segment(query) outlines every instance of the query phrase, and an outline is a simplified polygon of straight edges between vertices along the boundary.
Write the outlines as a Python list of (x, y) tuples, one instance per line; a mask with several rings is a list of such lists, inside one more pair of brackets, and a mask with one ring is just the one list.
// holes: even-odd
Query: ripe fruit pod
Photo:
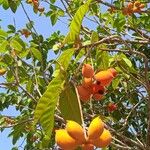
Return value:
[(77, 148), (78, 144), (76, 140), (71, 137), (65, 129), (59, 129), (61, 130), (56, 130), (55, 141), (60, 148), (67, 150), (75, 150), (73, 149)]
[(132, 2), (129, 2), (127, 6), (127, 8), (131, 10), (133, 7), (134, 6)]
[(117, 109), (117, 105), (112, 103), (109, 103), (107, 108), (109, 112), (112, 112), (116, 110)]
[(83, 144), (82, 146), (82, 150), (94, 150), (94, 145), (92, 144)]
[(93, 67), (89, 64), (84, 64), (82, 68), (82, 75), (87, 78), (92, 78), (94, 74), (94, 71)]
[(111, 82), (113, 80), (113, 76), (111, 72), (107, 70), (105, 71), (101, 71), (96, 74), (95, 73), (95, 77), (96, 81), (100, 82), (100, 85), (103, 86), (108, 86)]
[(88, 139), (90, 140), (91, 139), (95, 139), (99, 137), (103, 132), (104, 128), (104, 124), (100, 118), (99, 117), (95, 117), (97, 118), (93, 119), (89, 126), (88, 131)]
[(92, 84), (92, 93), (95, 94), (102, 94), (100, 95), (104, 94), (105, 89), (104, 86), (103, 86), (96, 84)]
[(86, 88), (87, 87), (91, 86), (92, 84), (92, 78), (84, 78), (83, 81), (82, 85)]
[(134, 13), (140, 13), (141, 11), (142, 10), (138, 7), (134, 7), (133, 10)]
[(112, 136), (110, 132), (107, 130), (105, 128), (101, 136), (98, 138), (94, 140), (92, 140), (92, 144), (96, 146), (96, 147), (103, 148), (107, 147), (111, 142), (112, 140)]
[(0, 76), (4, 75), (6, 73), (6, 69), (2, 68), (1, 70), (0, 68)]
[(86, 88), (81, 85), (79, 86), (77, 86), (78, 93), (80, 97), (83, 102), (86, 102), (90, 99), (91, 93), (88, 88)]
[(141, 4), (142, 3), (138, 1), (137, 0), (134, 4), (135, 7), (139, 7)]
[(140, 4), (139, 8), (142, 9), (146, 6), (144, 4)]
[(103, 95), (96, 93), (97, 94), (93, 94), (93, 99), (98, 101), (101, 100), (102, 100), (103, 96)]
[(84, 134), (84, 130), (83, 129), (79, 124), (74, 121), (67, 121), (66, 128), (67, 131), (70, 136), (75, 139), (79, 141), (80, 145), (81, 144), (86, 141)]
[(113, 77), (116, 77), (118, 73), (117, 72), (114, 68), (109, 68), (108, 71), (110, 71), (112, 73)]

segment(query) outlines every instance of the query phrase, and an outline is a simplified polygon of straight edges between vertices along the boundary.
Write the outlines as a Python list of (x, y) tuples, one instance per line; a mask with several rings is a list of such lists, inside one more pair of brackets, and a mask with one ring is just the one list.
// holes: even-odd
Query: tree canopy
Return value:
[[(100, 0), (28, 0), (24, 1), (18, 0), (0, 0), (1, 7), (6, 11), (10, 9), (14, 14), (20, 6), (29, 22), (23, 27), (18, 29), (14, 24), (9, 24), (7, 30), (0, 28), (0, 91), (0, 111), (2, 111), (10, 106), (14, 106), (16, 110), (20, 112), (20, 116), (12, 116), (0, 115), (0, 129), (2, 133), (7, 128), (11, 128), (10, 136), (13, 144), (12, 150), (16, 150), (21, 149), (14, 144), (21, 138), (24, 140), (24, 150), (39, 149), (58, 149), (58, 145), (55, 141), (55, 130), (66, 128), (65, 127), (67, 120), (71, 120), (81, 125), (86, 130), (93, 119), (98, 115), (105, 124), (105, 128), (109, 130), (112, 136), (112, 143), (102, 150), (150, 150), (150, 4), (149, 0), (140, 0), (136, 1), (128, 0), (110, 0), (108, 1)], [(33, 13), (40, 17), (43, 16), (49, 20), (54, 27), (58, 22), (62, 26), (67, 26), (69, 32), (65, 34), (59, 30), (54, 31), (48, 38), (38, 33), (34, 25), (34, 21), (30, 19), (30, 14), (25, 8), (25, 6), (33, 8)], [(104, 83), (97, 73), (115, 68), (116, 74), (112, 76), (112, 82)], [(83, 67), (88, 64), (93, 68), (93, 74), (89, 81), (85, 79)], [(85, 99), (88, 88), (80, 89), (87, 81), (92, 85), (92, 93)], [(48, 57), (53, 53), (55, 57)], [(81, 147), (76, 148), (81, 150)]]

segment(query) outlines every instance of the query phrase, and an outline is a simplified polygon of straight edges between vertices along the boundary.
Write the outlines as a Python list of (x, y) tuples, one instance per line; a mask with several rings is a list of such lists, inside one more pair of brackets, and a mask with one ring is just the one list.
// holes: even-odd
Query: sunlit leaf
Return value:
[[(36, 107), (34, 115), (34, 124), (35, 124), (39, 121), (45, 132), (45, 134), (51, 137), (51, 133), (54, 125), (54, 112), (57, 102), (59, 99), (59, 97), (64, 87), (65, 79), (66, 81), (66, 76), (62, 72), (61, 68), (57, 67), (59, 68), (54, 72), (58, 72), (53, 74), (55, 74), (55, 78), (50, 82), (47, 88), (47, 89), (40, 99)], [(64, 51), (60, 57), (59, 57), (57, 61), (62, 65), (64, 73), (67, 70), (68, 66), (74, 52), (74, 49), (69, 49), (65, 51)]]
[(37, 49), (33, 47), (30, 49), (35, 58), (36, 58), (40, 61), (42, 61), (42, 56), (41, 52)]
[[(74, 48), (70, 49), (65, 50), (57, 60), (58, 64), (57, 62), (56, 68), (63, 67), (64, 71), (65, 70), (67, 69), (71, 58), (75, 50)], [(60, 65), (62, 66), (59, 66)]]
[(6, 38), (8, 35), (8, 33), (1, 29), (0, 30), (0, 37)]
[(54, 124), (54, 111), (60, 94), (63, 89), (63, 86), (65, 82), (65, 78), (60, 72), (58, 76), (53, 79), (49, 84), (46, 91), (45, 92), (39, 100), (39, 101), (36, 107), (34, 115), (34, 121), (35, 125), (39, 120), (41, 124), (41, 125), (43, 128), (43, 129), (47, 135), (51, 136), (52, 129)]
[(66, 43), (70, 43), (75, 41), (78, 37), (80, 32), (82, 21), (85, 15), (88, 11), (89, 10), (89, 6), (92, 0), (88, 0), (86, 3), (79, 7), (79, 8), (74, 16), (73, 20), (71, 22), (70, 26), (70, 30), (66, 37), (67, 38), (65, 38), (63, 43), (65, 44)]
[(74, 87), (73, 88), (72, 84), (68, 84), (67, 86), (66, 84), (64, 91), (61, 93), (59, 103), (60, 110), (62, 114), (64, 119), (69, 120), (73, 120), (81, 124), (81, 114), (78, 101), (76, 93)]

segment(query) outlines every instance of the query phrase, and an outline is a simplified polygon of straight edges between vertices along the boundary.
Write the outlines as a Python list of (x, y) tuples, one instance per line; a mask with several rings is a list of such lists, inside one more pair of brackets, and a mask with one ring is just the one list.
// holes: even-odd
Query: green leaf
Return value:
[(9, 5), (8, 0), (3, 0), (3, 7), (6, 11), (9, 7)]
[(8, 0), (9, 6), (13, 13), (15, 13), (17, 9), (18, 1), (18, 0), (13, 1), (15, 0)]
[(12, 140), (13, 145), (15, 145), (17, 141), (22, 137), (20, 136), (24, 136), (23, 135), (22, 131), (24, 130), (24, 126), (22, 125), (17, 125), (13, 127), (13, 131), (7, 136), (9, 137), (13, 137)]
[(46, 135), (42, 140), (42, 148), (44, 148), (48, 147), (48, 146), (50, 142), (50, 137)]
[(129, 66), (127, 67), (130, 67), (131, 69), (132, 65), (131, 61), (127, 58), (123, 58), (124, 62)]
[(114, 79), (112, 83), (112, 86), (114, 90), (117, 88), (120, 82), (120, 78), (118, 77)]
[(78, 37), (80, 32), (82, 21), (85, 15), (88, 11), (89, 10), (89, 6), (92, 0), (88, 0), (86, 3), (79, 7), (79, 8), (75, 14), (75, 15), (72, 21), (71, 22), (70, 26), (70, 30), (63, 42), (64, 44), (69, 43), (71, 43), (75, 41)]
[(82, 55), (83, 57), (85, 53), (85, 49), (83, 47), (79, 52), (77, 56), (76, 57), (75, 63), (76, 62), (78, 62), (82, 57)]
[(98, 33), (94, 31), (93, 30), (91, 37), (91, 43), (97, 42), (99, 39)]
[(15, 33), (16, 32), (16, 28), (12, 25), (8, 25), (8, 29), (10, 29), (9, 32), (10, 33)]
[(99, 69), (102, 70), (106, 70), (109, 66), (109, 53), (105, 51), (102, 51), (98, 50), (97, 55), (97, 66), (99, 66), (98, 70)]
[(50, 17), (52, 25), (53, 26), (56, 24), (58, 17), (56, 13), (54, 13), (56, 12), (52, 13)]
[(9, 41), (5, 40), (0, 44), (0, 52), (6, 52), (7, 51), (7, 47), (9, 43), (7, 42)]
[(77, 95), (73, 86), (71, 85), (73, 84), (68, 84), (67, 86), (66, 84), (65, 90), (61, 93), (59, 101), (59, 104), (60, 110), (64, 119), (69, 120), (73, 120), (79, 123), (80, 125), (81, 123), (81, 112), (79, 106)]
[[(54, 73), (55, 75), (57, 71), (57, 74), (49, 84), (46, 91), (45, 92), (40, 99), (36, 107), (34, 115), (34, 124), (35, 124), (39, 121), (45, 132), (45, 134), (51, 137), (52, 130), (54, 125), (54, 112), (57, 102), (59, 99), (59, 97), (63, 89), (66, 77), (65, 78), (64, 74), (63, 74), (61, 69), (56, 69)], [(74, 49), (69, 49), (65, 51), (64, 51), (60, 57), (58, 58), (58, 62), (62, 65), (64, 70), (62, 71), (66, 71), (68, 67), (70, 61), (74, 52)]]
[(35, 58), (37, 58), (41, 63), (42, 59), (42, 55), (41, 52), (37, 49), (33, 47), (30, 49)]
[(56, 65), (56, 69), (60, 67), (64, 67), (63, 68), (65, 71), (68, 67), (70, 60), (72, 56), (75, 51), (74, 48), (69, 49), (65, 50), (57, 60), (57, 62), (60, 63), (58, 64), (62, 66), (60, 66)]
[(34, 124), (36, 124), (39, 120), (42, 127), (45, 132), (45, 134), (49, 136), (50, 138), (51, 134), (54, 124), (54, 113), (57, 102), (59, 98), (59, 96), (63, 89), (63, 86), (65, 82), (65, 78), (61, 72), (59, 72), (59, 75), (52, 80), (49, 84), (46, 91), (45, 92), (39, 100), (39, 101), (36, 107), (34, 115)]
[(13, 48), (17, 51), (21, 52), (23, 49), (22, 43), (20, 43), (20, 40), (19, 42), (17, 38), (13, 38), (10, 42), (10, 46)]
[(0, 30), (0, 37), (6, 38), (8, 35), (8, 33), (1, 29)]

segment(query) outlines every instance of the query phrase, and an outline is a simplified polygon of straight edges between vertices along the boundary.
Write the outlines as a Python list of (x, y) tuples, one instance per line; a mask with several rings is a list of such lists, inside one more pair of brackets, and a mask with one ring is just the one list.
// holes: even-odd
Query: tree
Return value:
[[(75, 0), (60, 0), (61, 6), (56, 5), (57, 0), (42, 0), (50, 8), (46, 11), (41, 5), (41, 1), (35, 0), (28, 0), (25, 2), (18, 0), (13, 1), (9, 0), (1, 0), (0, 4), (7, 11), (8, 7), (15, 13), (18, 7), (22, 7), (29, 22), (26, 24), (26, 28), (18, 29), (13, 25), (9, 25), (7, 31), (0, 29), (0, 74), (3, 79), (0, 84), (0, 88), (5, 89), (0, 95), (0, 110), (2, 111), (12, 105), (20, 111), (20, 115), (16, 117), (8, 116), (0, 116), (0, 128), (2, 132), (6, 128), (11, 128), (11, 133), (8, 135), (12, 137), (13, 145), (22, 136), (25, 140), (25, 145), (24, 149), (58, 149), (54, 139), (55, 137), (55, 129), (65, 128), (66, 120), (73, 120), (82, 125), (89, 125), (93, 117), (98, 116), (105, 122), (105, 126), (109, 129), (113, 137), (111, 144), (105, 149), (120, 150), (127, 149), (150, 150), (150, 61), (150, 27), (150, 11), (149, 6), (150, 4), (148, 0), (131, 1), (115, 0), (110, 2), (101, 0), (89, 0), (85, 1)], [(110, 68), (115, 68), (118, 74), (106, 89), (105, 94), (102, 100), (97, 101), (92, 98), (86, 102), (80, 101), (80, 95), (77, 88), (83, 81), (82, 71), (81, 70), (84, 64), (91, 64), (94, 69), (95, 74), (100, 71)], [(41, 35), (38, 34), (34, 26), (34, 22), (30, 18), (30, 14), (25, 10), (24, 5), (28, 5), (28, 7), (33, 7), (33, 13), (50, 18), (51, 24), (55, 25), (58, 20), (64, 19), (68, 25), (69, 29), (67, 35), (63, 35), (60, 31), (55, 31), (50, 37), (46, 39)], [(48, 55), (53, 51), (56, 57), (48, 61)], [(29, 43), (23, 37), (27, 38), (30, 37)], [(115, 105), (115, 109), (112, 109), (112, 104)], [(17, 147), (12, 149), (18, 149)]]

